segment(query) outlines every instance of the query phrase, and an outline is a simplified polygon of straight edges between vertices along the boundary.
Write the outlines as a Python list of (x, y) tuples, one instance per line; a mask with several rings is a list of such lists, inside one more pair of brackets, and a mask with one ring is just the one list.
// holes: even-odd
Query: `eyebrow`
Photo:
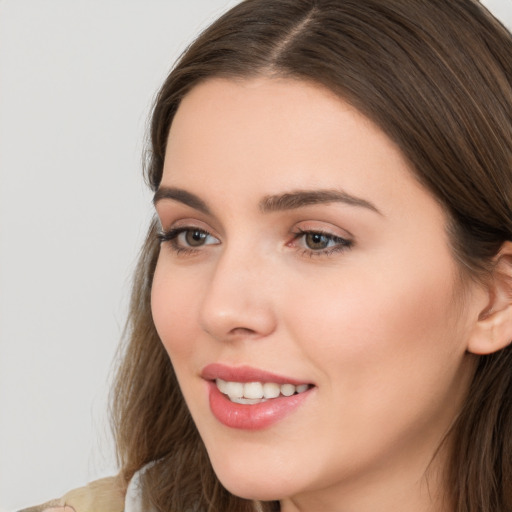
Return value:
[(159, 187), (153, 198), (153, 204), (156, 205), (160, 201), (164, 199), (171, 199), (182, 203), (207, 215), (211, 214), (210, 210), (205, 202), (196, 195), (179, 188), (165, 187)]
[[(374, 204), (364, 199), (352, 195), (342, 190), (330, 189), (323, 190), (299, 190), (282, 194), (272, 195), (264, 197), (259, 203), (259, 207), (262, 212), (272, 212), (296, 209), (311, 205), (333, 203), (343, 203), (352, 206), (360, 207), (368, 209), (382, 215), (382, 214)], [(169, 199), (177, 201), (208, 215), (212, 212), (205, 202), (196, 195), (180, 188), (168, 187), (160, 187), (156, 192), (153, 199), (154, 206), (160, 201), (164, 199)]]
[(260, 203), (260, 209), (264, 212), (269, 212), (295, 209), (311, 205), (340, 202), (351, 206), (362, 207), (371, 210), (381, 215), (383, 215), (374, 204), (364, 199), (351, 195), (344, 191), (333, 189), (326, 189), (324, 190), (299, 190), (284, 194), (267, 196)]

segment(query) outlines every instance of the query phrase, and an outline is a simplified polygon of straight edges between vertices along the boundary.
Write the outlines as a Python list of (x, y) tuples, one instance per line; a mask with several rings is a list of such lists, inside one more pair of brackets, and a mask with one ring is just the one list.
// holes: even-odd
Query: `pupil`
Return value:
[(186, 238), (188, 245), (193, 246), (199, 246), (203, 244), (205, 240), (207, 234), (203, 232), (198, 230), (194, 230), (196, 231), (191, 231), (187, 232), (186, 237)]
[(326, 248), (329, 242), (328, 238), (324, 235), (317, 233), (311, 233), (306, 235), (306, 245), (311, 249), (321, 249)]

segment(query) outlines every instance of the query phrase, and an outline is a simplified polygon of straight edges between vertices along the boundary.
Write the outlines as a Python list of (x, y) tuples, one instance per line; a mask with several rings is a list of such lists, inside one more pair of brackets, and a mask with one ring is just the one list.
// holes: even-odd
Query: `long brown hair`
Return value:
[[(189, 47), (163, 84), (153, 108), (146, 178), (154, 191), (161, 180), (168, 131), (182, 98), (197, 84), (211, 77), (245, 78), (258, 75), (291, 77), (324, 85), (376, 123), (402, 150), (418, 180), (434, 195), (446, 212), (454, 254), (464, 275), (481, 280), (504, 241), (512, 240), (512, 38), (509, 32), (475, 0), (246, 0), (221, 17)], [(127, 341), (113, 394), (113, 419), (123, 476), (128, 479), (144, 465), (143, 484), (146, 499), (154, 509), (162, 512), (191, 510), (233, 512), (279, 510), (279, 503), (254, 503), (231, 495), (217, 480), (177, 384), (173, 368), (155, 330), (150, 309), (150, 289), (159, 249), (154, 222), (150, 227), (135, 276), (130, 312), (126, 333)], [(453, 450), (448, 470), (455, 512), (504, 512), (512, 510), (512, 350), (508, 347), (495, 354), (480, 357), (467, 398), (451, 434)]]

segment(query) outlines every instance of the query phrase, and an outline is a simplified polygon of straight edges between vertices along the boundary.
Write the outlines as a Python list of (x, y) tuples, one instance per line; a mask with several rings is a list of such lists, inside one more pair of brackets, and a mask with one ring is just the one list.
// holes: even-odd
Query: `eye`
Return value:
[(307, 247), (312, 250), (321, 250), (325, 249), (331, 245), (333, 241), (333, 237), (322, 233), (317, 233), (312, 232), (308, 233), (304, 233), (304, 242)]
[(161, 243), (170, 242), (172, 249), (177, 252), (188, 251), (192, 251), (207, 245), (215, 245), (220, 243), (220, 241), (206, 230), (195, 227), (181, 227), (158, 233), (158, 238)]
[(178, 236), (179, 241), (182, 237), (186, 245), (193, 247), (198, 247), (206, 244), (210, 235), (207, 232), (197, 229), (192, 230), (188, 229), (188, 230), (181, 232)]
[(303, 254), (311, 256), (326, 255), (345, 250), (349, 248), (353, 245), (353, 241), (333, 234), (321, 231), (312, 231), (300, 230), (295, 235), (294, 239), (291, 244), (303, 250)]

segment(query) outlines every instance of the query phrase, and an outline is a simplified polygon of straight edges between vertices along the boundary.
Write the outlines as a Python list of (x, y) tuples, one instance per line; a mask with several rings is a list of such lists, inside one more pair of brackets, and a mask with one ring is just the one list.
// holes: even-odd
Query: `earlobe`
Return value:
[(483, 319), (479, 320), (474, 329), (468, 344), (468, 351), (478, 355), (486, 355), (500, 350), (508, 345), (512, 342), (512, 304), (500, 311), (493, 312)]
[(512, 342), (512, 242), (505, 242), (496, 257), (492, 277), (488, 285), (489, 303), (485, 309), (481, 312), (468, 342), (468, 351), (478, 355), (486, 355), (501, 350)]

